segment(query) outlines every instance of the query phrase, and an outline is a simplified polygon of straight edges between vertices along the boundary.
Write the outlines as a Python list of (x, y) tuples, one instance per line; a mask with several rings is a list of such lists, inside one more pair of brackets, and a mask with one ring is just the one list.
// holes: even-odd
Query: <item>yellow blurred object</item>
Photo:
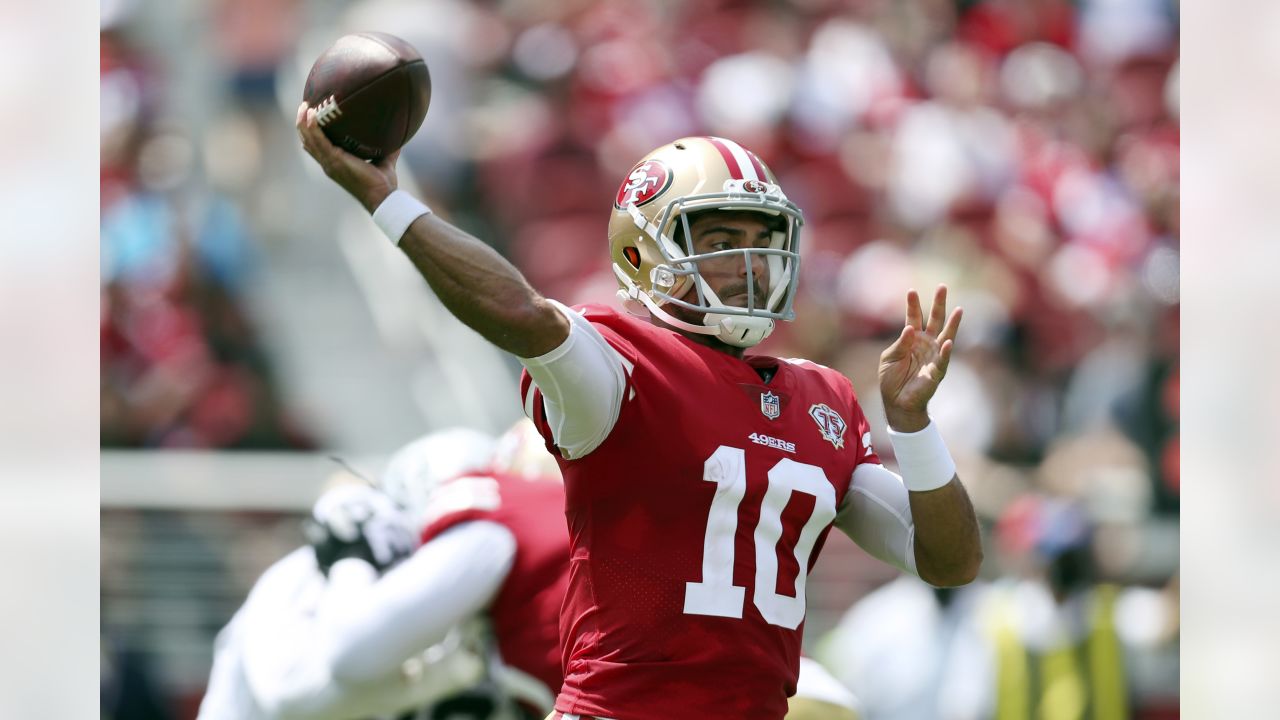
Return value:
[(853, 710), (830, 703), (809, 698), (792, 698), (789, 703), (789, 710), (786, 716), (786, 720), (858, 720), (858, 714)]
[(523, 418), (514, 424), (498, 439), (493, 459), (493, 469), (531, 479), (561, 479), (560, 469), (555, 459), (547, 449), (544, 441), (531, 420)]
[(322, 487), (320, 495), (323, 495), (336, 488), (348, 485), (360, 485), (367, 486), (372, 485), (368, 480), (345, 468), (337, 468), (326, 479)]
[(1100, 720), (1121, 720), (1129, 716), (1126, 676), (1121, 645), (1115, 626), (1115, 604), (1120, 591), (1116, 585), (1104, 584), (1095, 588), (1093, 607), (1093, 625), (1088, 642), (1089, 667), (1094, 695), (1094, 717)]
[(1004, 592), (994, 596), (992, 613), (989, 622), (996, 652), (998, 669), (996, 680), (997, 697), (996, 720), (1022, 720), (1029, 717), (1028, 671), (1026, 657), (1016, 629), (1011, 621), (1014, 611), (1012, 599)]
[(1120, 720), (1129, 716), (1126, 676), (1119, 639), (1115, 630), (1114, 613), (1118, 587), (1103, 583), (1091, 589), (1086, 599), (1088, 624), (1079, 635), (1064, 633), (1046, 646), (1028, 642), (1017, 618), (1026, 610), (1018, 608), (1007, 589), (994, 598), (987, 623), (998, 655), (996, 720), (1023, 720), (1034, 717), (1043, 720)]

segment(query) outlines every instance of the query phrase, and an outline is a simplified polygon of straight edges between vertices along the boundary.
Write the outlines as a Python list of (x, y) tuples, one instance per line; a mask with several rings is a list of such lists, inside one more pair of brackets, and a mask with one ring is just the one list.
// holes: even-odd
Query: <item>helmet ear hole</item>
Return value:
[(629, 246), (624, 248), (623, 249), (622, 254), (627, 261), (634, 269), (638, 270), (641, 262), (639, 250), (633, 246)]

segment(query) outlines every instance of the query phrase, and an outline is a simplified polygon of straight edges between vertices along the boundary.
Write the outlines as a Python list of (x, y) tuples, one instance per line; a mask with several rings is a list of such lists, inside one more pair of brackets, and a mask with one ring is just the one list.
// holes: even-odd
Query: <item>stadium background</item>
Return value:
[[(463, 423), (496, 433), (517, 417), (515, 365), (451, 320), (357, 207), (320, 176), (298, 149), (290, 122), (310, 60), (342, 32), (382, 28), (418, 46), (433, 72), (433, 107), (401, 160), (401, 175), (442, 213), (499, 247), (546, 294), (571, 302), (611, 300), (602, 236), (608, 202), (625, 170), (645, 151), (678, 135), (708, 132), (733, 137), (763, 156), (807, 215), (799, 320), (771, 338), (764, 352), (812, 358), (848, 373), (878, 429), (875, 360), (899, 321), (902, 290), (946, 281), (967, 312), (958, 354), (933, 410), (990, 530), (985, 579), (1030, 572), (1046, 496), (1066, 501), (1086, 514), (1099, 576), (1136, 589), (1123, 632), (1153, 649), (1129, 674), (1153, 714), (1177, 698), (1179, 173), (1177, 5), (1153, 0), (1003, 2), (466, 2), (235, 0), (101, 3), (102, 352), (101, 359), (103, 702), (124, 717), (192, 717), (207, 675), (212, 639), (264, 566), (302, 541), (297, 522), (331, 466), (330, 453), (375, 473), (385, 453), (427, 430)], [(816, 644), (850, 605), (893, 575), (835, 535), (812, 577), (806, 639)]]

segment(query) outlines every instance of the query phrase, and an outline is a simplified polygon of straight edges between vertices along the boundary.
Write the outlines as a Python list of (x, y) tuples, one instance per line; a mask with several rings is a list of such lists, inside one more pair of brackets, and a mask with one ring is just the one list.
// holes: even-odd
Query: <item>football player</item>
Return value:
[(571, 548), (570, 582), (560, 621), (565, 678), (554, 708), (564, 717), (651, 719), (685, 717), (783, 718), (797, 682), (807, 574), (833, 524), (876, 556), (937, 585), (962, 585), (976, 577), (982, 555), (976, 516), (926, 406), (945, 374), (962, 314), (946, 312), (946, 288), (939, 287), (927, 316), (915, 291), (907, 292), (904, 330), (880, 358), (880, 388), (902, 476), (883, 468), (870, 442), (869, 426), (847, 377), (810, 362), (744, 354), (794, 313), (802, 215), (757, 156), (729, 139), (688, 137), (658, 148), (635, 165), (614, 197), (608, 243), (625, 314), (597, 304), (574, 310), (539, 295), (513, 266), (485, 244), (435, 216), (424, 204), (396, 187), (395, 154), (368, 164), (329, 143), (315, 122), (315, 110), (302, 103), (295, 119), (303, 146), (329, 177), (359, 200), (456, 317), (525, 365), (523, 406), (562, 465)]
[(324, 720), (408, 710), (436, 716), (491, 720), (539, 719), (550, 710), (561, 681), (557, 621), (568, 578), (568, 537), (562, 522), (545, 523), (546, 515), (562, 513), (564, 495), (557, 468), (543, 459), (546, 451), (522, 422), (498, 441), (462, 427), (430, 434), (395, 452), (379, 480), (383, 493), (369, 487), (347, 486), (324, 495), (307, 526), (312, 547), (301, 548), (265, 572), (243, 609), (220, 636), (214, 674), (200, 717), (290, 718)]
[(337, 582), (345, 564), (356, 562), (382, 572), (406, 558), (416, 545), (408, 518), (386, 495), (350, 476), (319, 499), (308, 522), (308, 533), (314, 544), (300, 547), (269, 567), (257, 581), (243, 605), (216, 638), (212, 674), (197, 716), (202, 720), (277, 720), (285, 718), (316, 720), (386, 716), (421, 707), (475, 684), (484, 676), (484, 659), (479, 649), (462, 642), (462, 632), (428, 651), (424, 644), (376, 674), (370, 673), (356, 682), (334, 676), (327, 646), (331, 623), (328, 616), (341, 601)]
[[(496, 442), (478, 443), (474, 432), (458, 430), (432, 434), (401, 449), (392, 457), (381, 483), (408, 511), (423, 543), (413, 556), (380, 577), (374, 565), (354, 559), (344, 561), (340, 580), (344, 603), (329, 613), (329, 656), (335, 678), (362, 683), (381, 675), (474, 618), (484, 619), (496, 644), (500, 663), (491, 670), (497, 704), (507, 703), (516, 716), (541, 718), (550, 710), (562, 680), (558, 636), (558, 613), (568, 585), (569, 537), (563, 522), (564, 492), (558, 472), (545, 473), (544, 447), (528, 448), (528, 439), (538, 437), (519, 424)], [(474, 458), (460, 466), (458, 459)], [(453, 459), (442, 467), (441, 458)]]

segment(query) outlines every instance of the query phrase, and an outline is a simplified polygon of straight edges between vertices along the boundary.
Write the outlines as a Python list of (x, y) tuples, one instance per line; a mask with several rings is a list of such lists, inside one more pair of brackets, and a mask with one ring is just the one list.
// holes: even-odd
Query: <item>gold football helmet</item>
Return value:
[(555, 459), (547, 449), (544, 441), (532, 421), (527, 418), (522, 418), (514, 424), (497, 440), (492, 465), (495, 470), (508, 473), (532, 480), (562, 480), (561, 472)]
[[(654, 150), (633, 167), (617, 192), (609, 228), (611, 260), (620, 288), (618, 295), (627, 311), (640, 315), (644, 310), (680, 330), (715, 336), (731, 346), (752, 347), (765, 339), (772, 331), (776, 320), (792, 320), (799, 265), (799, 231), (804, 219), (799, 208), (785, 197), (772, 172), (752, 153), (731, 140), (706, 136), (683, 138)], [(775, 231), (768, 248), (740, 248), (697, 254), (693, 251), (689, 214), (707, 210), (754, 211), (785, 219), (785, 229)], [(700, 274), (698, 265), (703, 259), (740, 254), (747, 268), (748, 299), (745, 308), (723, 304)], [(769, 281), (764, 298), (755, 297), (751, 268), (753, 255), (762, 255), (769, 269)], [(701, 325), (681, 320), (662, 308), (669, 304), (704, 313)], [(692, 287), (696, 292), (696, 303), (683, 299)]]
[(454, 427), (424, 435), (395, 451), (390, 457), (377, 485), (407, 511), (420, 530), (426, 520), (433, 495), (440, 484), (461, 474), (478, 472), (490, 466), (495, 448), (495, 440), (484, 433), (464, 427)]

